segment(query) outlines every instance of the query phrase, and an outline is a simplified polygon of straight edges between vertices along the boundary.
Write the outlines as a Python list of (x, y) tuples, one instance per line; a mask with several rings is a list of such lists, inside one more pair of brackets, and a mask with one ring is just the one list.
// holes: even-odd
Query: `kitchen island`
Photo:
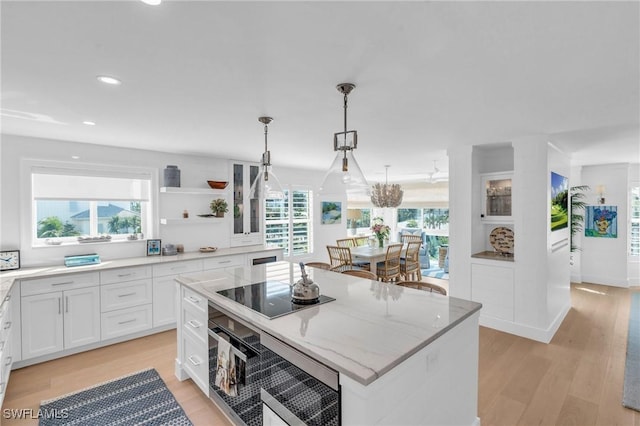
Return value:
[[(336, 373), (337, 382), (334, 386), (329, 379), (323, 381), (338, 394), (338, 423), (346, 425), (401, 425), (408, 424), (431, 425), (477, 425), (478, 351), (478, 323), (480, 304), (455, 298), (317, 269), (309, 268), (309, 275), (320, 287), (321, 294), (336, 299), (271, 319), (217, 292), (229, 288), (244, 294), (251, 284), (265, 282), (283, 284), (269, 288), (287, 292), (289, 284), (301, 279), (298, 266), (287, 261), (261, 265), (238, 267), (208, 272), (182, 275), (176, 279), (180, 285), (180, 315), (178, 327), (178, 356), (176, 360), (176, 376), (182, 380), (190, 377), (219, 404), (219, 391), (212, 381), (216, 358), (209, 353), (198, 353), (198, 346), (204, 344), (207, 352), (212, 344), (202, 323), (211, 323), (211, 308), (234, 319), (225, 321), (223, 329), (245, 325), (254, 330), (267, 342), (275, 342), (281, 356), (289, 361), (287, 354), (300, 354), (314, 361), (307, 370), (318, 368)], [(221, 403), (221, 409), (238, 423), (239, 419), (228, 407)], [(310, 364), (292, 362), (303, 370)], [(225, 396), (224, 400), (233, 402), (234, 397)]]

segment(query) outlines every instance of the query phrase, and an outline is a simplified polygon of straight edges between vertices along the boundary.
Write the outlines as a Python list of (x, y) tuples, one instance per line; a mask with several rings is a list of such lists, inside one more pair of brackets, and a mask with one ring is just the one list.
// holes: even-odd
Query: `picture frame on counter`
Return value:
[(147, 256), (157, 256), (161, 255), (161, 239), (148, 239), (147, 242)]

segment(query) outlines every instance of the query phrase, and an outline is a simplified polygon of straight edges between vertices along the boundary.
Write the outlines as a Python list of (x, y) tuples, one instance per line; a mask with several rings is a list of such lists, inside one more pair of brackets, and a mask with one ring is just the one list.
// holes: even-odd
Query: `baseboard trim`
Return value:
[(527, 325), (488, 316), (480, 315), (480, 325), (498, 330), (504, 332), (544, 343), (548, 344), (550, 342), (565, 318), (571, 307), (570, 303), (563, 307), (546, 329), (538, 328)]

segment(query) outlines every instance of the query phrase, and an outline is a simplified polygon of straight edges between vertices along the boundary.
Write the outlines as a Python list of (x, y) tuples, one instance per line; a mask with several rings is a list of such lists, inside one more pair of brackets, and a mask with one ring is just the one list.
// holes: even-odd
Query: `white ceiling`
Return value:
[[(384, 164), (390, 164), (389, 180), (426, 179), (436, 159), (439, 170), (447, 171), (447, 146), (504, 142), (532, 134), (546, 134), (579, 165), (640, 161), (640, 2), (270, 2), (166, 1), (155, 7), (136, 1), (13, 2), (1, 1), (1, 126), (4, 133), (181, 153), (202, 154), (258, 161), (263, 149), (263, 127), (256, 119), (263, 114), (275, 117), (268, 131), (273, 164), (327, 169), (333, 159), (332, 134), (342, 130), (342, 95), (334, 88), (341, 81), (358, 85), (349, 97), (349, 127), (359, 131), (359, 145), (355, 155), (369, 180), (384, 180)], [(112, 88), (96, 81), (100, 73), (119, 77), (123, 84)], [(83, 120), (96, 121), (96, 126), (82, 125)]]

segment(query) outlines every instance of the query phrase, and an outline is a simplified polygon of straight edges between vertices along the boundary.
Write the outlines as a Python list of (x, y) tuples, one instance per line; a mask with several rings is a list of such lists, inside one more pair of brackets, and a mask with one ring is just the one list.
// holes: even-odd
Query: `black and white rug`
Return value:
[(623, 406), (640, 411), (640, 292), (633, 292), (631, 295), (631, 303), (629, 319), (628, 339), (624, 380)]
[(135, 373), (94, 386), (74, 393), (41, 402), (39, 413), (39, 425), (160, 425), (191, 426), (192, 424), (154, 368)]

